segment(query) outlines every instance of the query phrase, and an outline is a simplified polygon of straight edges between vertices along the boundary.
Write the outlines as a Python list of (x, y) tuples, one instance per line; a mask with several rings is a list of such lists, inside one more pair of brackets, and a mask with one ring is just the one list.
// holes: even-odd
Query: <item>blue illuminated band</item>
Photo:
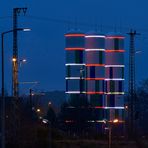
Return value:
[(83, 79), (85, 78), (75, 77), (67, 77), (64, 79), (69, 80), (78, 80)]
[(124, 81), (126, 79), (118, 78), (106, 78), (105, 81)]
[(69, 63), (65, 64), (65, 66), (85, 66), (85, 64), (83, 63)]
[(125, 67), (125, 65), (105, 65), (105, 67)]
[(105, 38), (105, 36), (101, 35), (86, 35), (85, 38)]
[(105, 51), (105, 49), (85, 49), (85, 51)]
[(77, 94), (84, 93), (85, 94), (87, 92), (83, 91), (81, 92), (79, 91), (68, 91), (64, 93), (71, 94)]
[(112, 94), (115, 95), (124, 95), (126, 93), (122, 92), (108, 92), (104, 94), (110, 95)]
[(115, 106), (117, 107), (103, 107), (106, 109), (125, 109), (125, 107), (119, 107)]

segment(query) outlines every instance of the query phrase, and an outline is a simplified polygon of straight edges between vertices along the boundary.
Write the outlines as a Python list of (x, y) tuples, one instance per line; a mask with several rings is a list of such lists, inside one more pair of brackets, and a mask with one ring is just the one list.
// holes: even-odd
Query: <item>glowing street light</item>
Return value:
[(29, 28), (23, 28), (23, 31), (27, 31), (25, 32), (30, 31), (32, 30)]
[(128, 105), (125, 105), (125, 109), (127, 110), (128, 109)]
[(26, 59), (23, 59), (19, 61), (25, 63), (27, 60)]
[(46, 124), (49, 122), (47, 119), (43, 119), (42, 121), (45, 125)]
[[(24, 64), (28, 61), (26, 59), (22, 59), (18, 61), (18, 63), (20, 66), (21, 68), (22, 64)], [(12, 62), (17, 62), (17, 59), (16, 58), (12, 58)]]
[(52, 106), (50, 105), (52, 104), (50, 100), (48, 103), (48, 106)]
[(12, 61), (15, 62), (18, 60), (16, 58), (12, 58)]
[(37, 112), (41, 112), (41, 111), (38, 107)]
[(21, 68), (22, 64), (24, 64), (28, 61), (26, 59), (22, 59), (18, 61), (20, 62), (18, 62), (20, 66)]
[(113, 122), (114, 123), (118, 123), (120, 121), (118, 119), (114, 119)]

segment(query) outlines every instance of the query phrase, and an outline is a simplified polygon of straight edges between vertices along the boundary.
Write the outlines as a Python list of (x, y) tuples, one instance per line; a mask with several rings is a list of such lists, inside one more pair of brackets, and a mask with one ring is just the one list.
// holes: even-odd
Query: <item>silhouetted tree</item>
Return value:
[(55, 125), (56, 119), (56, 115), (54, 110), (53, 109), (51, 105), (49, 105), (47, 112), (46, 118), (50, 123), (52, 126)]
[(140, 124), (144, 132), (145, 131), (146, 133), (146, 130), (148, 135), (148, 117), (147, 119), (148, 111), (148, 79), (146, 79), (142, 81), (141, 82), (137, 90), (137, 101), (136, 106), (137, 110), (135, 114), (135, 119), (138, 119), (139, 120), (139, 124)]

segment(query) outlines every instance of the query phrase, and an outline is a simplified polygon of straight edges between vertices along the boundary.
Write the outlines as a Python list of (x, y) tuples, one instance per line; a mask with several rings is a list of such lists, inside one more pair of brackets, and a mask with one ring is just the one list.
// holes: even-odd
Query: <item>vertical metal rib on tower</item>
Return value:
[(79, 32), (70, 32), (66, 34), (65, 33), (66, 43), (66, 48), (65, 46), (66, 53), (66, 91), (69, 103), (70, 102), (74, 102), (72, 103), (75, 107), (76, 103), (78, 105), (81, 105), (78, 103), (80, 100), (80, 95), (85, 94), (84, 79), (84, 72), (83, 72), (85, 69), (84, 57), (85, 41), (85, 36), (83, 33)]
[[(85, 37), (85, 52), (86, 56), (85, 60), (86, 64), (86, 92), (89, 103), (92, 108), (94, 108), (95, 114), (98, 114), (96, 120), (102, 121), (104, 117), (103, 112), (104, 112), (103, 107), (104, 109), (104, 92), (105, 66), (105, 36), (101, 34), (92, 33), (88, 33)], [(98, 110), (95, 110), (96, 109)]]
[(106, 61), (105, 70), (106, 76), (105, 80), (106, 96), (106, 102), (105, 104), (106, 114), (109, 121), (114, 121), (112, 120), (117, 119), (121, 122), (123, 121), (124, 117), (124, 76), (124, 37), (120, 35), (110, 35), (106, 36)]

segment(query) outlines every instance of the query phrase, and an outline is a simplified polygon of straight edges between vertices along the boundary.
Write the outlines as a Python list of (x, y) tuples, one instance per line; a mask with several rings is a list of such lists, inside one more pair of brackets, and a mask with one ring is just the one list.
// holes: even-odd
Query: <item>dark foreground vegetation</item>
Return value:
[[(81, 110), (77, 110), (77, 112), (72, 115), (77, 121), (78, 124), (70, 126), (65, 122), (65, 117), (70, 118), (69, 112), (66, 109), (68, 103), (64, 103), (61, 107), (60, 112), (55, 111), (54, 106), (51, 101), (47, 105), (46, 111), (40, 104), (35, 102), (31, 106), (29, 98), (19, 102), (19, 106), (20, 106), (19, 110), (18, 119), (19, 122), (17, 126), (16, 124), (17, 130), (16, 134), (13, 133), (13, 124), (14, 118), (12, 114), (12, 98), (7, 96), (6, 101), (6, 147), (9, 148), (99, 148), (108, 148), (108, 133), (101, 135), (96, 131), (92, 125), (86, 123), (85, 121), (89, 115), (89, 112), (82, 112)], [(148, 148), (148, 120), (147, 116), (148, 112), (147, 107), (148, 109), (148, 80), (143, 80), (140, 84), (137, 90), (137, 96), (136, 101), (137, 99), (137, 109), (135, 115), (135, 120), (137, 124), (137, 130), (136, 132), (137, 136), (131, 140), (128, 140), (127, 135), (125, 134), (118, 136), (113, 133), (112, 136), (112, 148)], [(81, 111), (82, 116), (79, 116)]]

